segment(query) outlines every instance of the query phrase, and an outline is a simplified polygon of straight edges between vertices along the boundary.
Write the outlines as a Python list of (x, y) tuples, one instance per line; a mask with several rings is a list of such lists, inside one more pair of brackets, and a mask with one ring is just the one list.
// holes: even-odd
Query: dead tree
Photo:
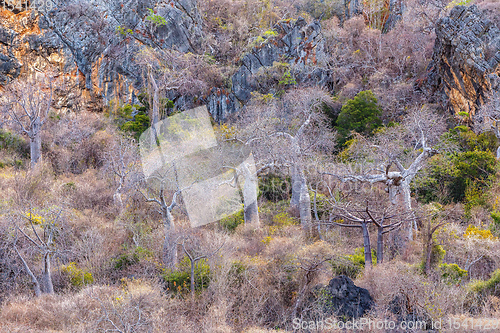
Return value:
[(4, 100), (5, 104), (4, 110), (7, 114), (8, 118), (13, 125), (19, 129), (22, 133), (27, 135), (30, 141), (30, 148), (31, 168), (34, 168), (42, 159), (42, 140), (41, 135), (43, 126), (50, 109), (52, 101), (52, 85), (49, 79), (45, 78), (37, 78), (34, 76), (30, 76), (23, 80), (17, 80), (9, 86), (5, 88)]
[[(25, 215), (21, 215), (23, 219), (27, 220), (28, 226), (27, 230), (17, 224), (14, 225), (16, 234), (14, 242), (14, 248), (33, 284), (35, 294), (37, 297), (44, 293), (52, 294), (54, 291), (51, 272), (51, 261), (52, 255), (56, 253), (54, 240), (57, 230), (57, 223), (62, 213), (62, 209), (56, 213), (54, 218), (49, 223), (40, 217), (39, 217), (37, 222), (31, 211)], [(37, 277), (30, 268), (26, 260), (17, 247), (18, 237), (19, 232), (27, 241), (33, 245), (35, 250), (40, 254), (43, 263), (41, 284)]]

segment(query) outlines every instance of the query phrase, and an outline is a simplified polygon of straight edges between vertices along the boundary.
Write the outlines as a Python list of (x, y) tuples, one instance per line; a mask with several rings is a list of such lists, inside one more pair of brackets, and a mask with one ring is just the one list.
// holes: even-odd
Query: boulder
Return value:
[(478, 108), (486, 102), (489, 95), (500, 93), (500, 30), (478, 10), (476, 4), (469, 7), (463, 6), (457, 6), (452, 9), (449, 16), (438, 20), (436, 27), (436, 39), (431, 62), (428, 67), (428, 74), (424, 88), (431, 101), (446, 106), (449, 111), (454, 114), (466, 112), (472, 116), (477, 112)]
[(324, 288), (320, 294), (324, 305), (323, 310), (326, 315), (331, 315), (333, 314), (340, 318), (348, 319), (353, 318), (358, 318), (362, 316), (370, 310), (374, 304), (372, 297), (366, 289), (356, 286), (350, 278), (343, 275), (341, 275), (330, 280), (329, 284)]

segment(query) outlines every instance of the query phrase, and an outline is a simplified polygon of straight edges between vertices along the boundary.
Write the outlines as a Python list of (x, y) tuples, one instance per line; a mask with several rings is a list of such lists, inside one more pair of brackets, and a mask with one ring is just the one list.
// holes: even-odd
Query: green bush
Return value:
[(259, 197), (263, 197), (267, 200), (274, 202), (278, 202), (284, 200), (289, 200), (291, 196), (291, 191), (292, 189), (290, 177), (284, 177), (277, 175), (273, 174), (270, 174), (259, 177)]
[[(165, 284), (167, 290), (177, 293), (188, 293), (190, 290), (191, 268), (189, 259), (186, 255), (178, 264), (176, 270), (165, 270), (163, 277)], [(210, 267), (208, 264), (206, 259), (200, 259), (195, 265), (194, 275), (195, 285), (195, 290), (200, 291), (208, 287), (210, 280)]]
[(30, 148), (28, 142), (20, 136), (5, 130), (0, 129), (0, 150), (6, 150), (17, 153), (23, 158), (29, 158), (30, 152)]
[(461, 283), (463, 279), (467, 277), (468, 273), (469, 272), (465, 270), (460, 268), (457, 264), (448, 264), (444, 263), (439, 265), (439, 268), (441, 276), (441, 280), (445, 282), (453, 284), (457, 284)]
[(117, 258), (113, 260), (114, 264), (114, 268), (121, 270), (138, 263), (144, 259), (150, 259), (154, 257), (153, 252), (147, 249), (143, 248), (139, 246), (132, 251), (127, 252), (122, 254)]
[(71, 285), (78, 288), (93, 283), (94, 279), (91, 273), (85, 270), (83, 270), (77, 267), (75, 262), (72, 262), (67, 265), (63, 265), (61, 268), (62, 273), (69, 277)]
[(469, 290), (475, 293), (480, 294), (489, 294), (500, 295), (500, 269), (496, 269), (492, 274), (490, 279), (485, 281), (480, 280), (474, 281), (469, 284)]
[[(143, 132), (149, 128), (150, 122), (149, 117), (147, 114), (148, 109), (144, 106), (136, 105), (132, 106), (132, 105), (127, 104), (117, 109), (115, 121), (122, 131), (128, 132), (132, 134), (137, 141)], [(132, 114), (134, 108), (137, 110), (137, 114), (133, 115)]]
[(446, 155), (437, 155), (432, 157), (429, 162), (427, 170), (418, 176), (414, 185), (414, 189), (418, 196), (419, 200), (425, 203), (436, 201), (444, 204), (448, 204), (452, 202), (463, 202), (467, 204), (466, 209), (470, 209), (472, 206), (485, 204), (485, 197), (483, 197), (486, 188), (490, 185), (495, 174), (497, 161), (495, 155), (489, 151), (483, 151), (475, 150)]
[(225, 229), (230, 232), (234, 232), (235, 230), (239, 225), (244, 223), (244, 208), (239, 211), (229, 216), (223, 218), (219, 221), (219, 225), (224, 229)]
[(500, 237), (500, 212), (496, 211), (491, 212), (491, 214), (493, 221), (494, 222), (490, 224), (489, 228), (494, 236), (499, 237)]
[(336, 122), (336, 128), (340, 135), (339, 144), (344, 144), (348, 139), (352, 131), (366, 135), (371, 135), (378, 128), (382, 126), (382, 122), (380, 118), (382, 111), (375, 96), (371, 90), (359, 92), (353, 99), (347, 101), (343, 106)]
[[(347, 255), (331, 261), (332, 269), (334, 275), (345, 275), (354, 280), (364, 269), (365, 265), (364, 251), (364, 247), (354, 249), (355, 253), (352, 255)], [(376, 256), (376, 251), (372, 248), (372, 263), (375, 265), (377, 261)]]

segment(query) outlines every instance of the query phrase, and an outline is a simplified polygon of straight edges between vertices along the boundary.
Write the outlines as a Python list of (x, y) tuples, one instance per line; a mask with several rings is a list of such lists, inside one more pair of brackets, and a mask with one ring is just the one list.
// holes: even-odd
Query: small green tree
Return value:
[(340, 135), (339, 143), (343, 145), (347, 140), (350, 135), (351, 131), (355, 131), (364, 135), (370, 135), (378, 128), (382, 126), (382, 122), (379, 117), (382, 112), (375, 95), (370, 90), (359, 92), (353, 99), (349, 100), (343, 105), (340, 113), (337, 119), (336, 128)]

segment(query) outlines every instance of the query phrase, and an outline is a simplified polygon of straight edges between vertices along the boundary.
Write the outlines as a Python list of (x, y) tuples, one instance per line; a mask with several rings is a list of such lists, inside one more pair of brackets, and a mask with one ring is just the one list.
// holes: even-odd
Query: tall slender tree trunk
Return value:
[(153, 75), (150, 70), (149, 76), (152, 86), (153, 93), (151, 113), (150, 116), (150, 123), (152, 128), (151, 135), (151, 147), (156, 147), (157, 141), (156, 143), (158, 132), (157, 134), (158, 129), (156, 126), (160, 119), (159, 112), (159, 89)]
[(364, 249), (365, 264), (365, 268), (372, 267), (372, 260), (371, 249), (369, 233), (368, 228), (368, 224), (364, 221), (361, 225), (363, 235)]
[(300, 220), (301, 225), (305, 230), (310, 228), (312, 220), (311, 207), (311, 201), (307, 184), (307, 181), (303, 172), (300, 166), (297, 163), (292, 166), (292, 196), (291, 200), (290, 205), (293, 210), (298, 213)]
[(383, 227), (381, 226), (382, 227), (378, 227), (377, 244), (377, 265), (383, 263), (383, 253), (384, 249), (383, 232)]
[(44, 292), (46, 293), (53, 294), (54, 292), (52, 279), (51, 274), (51, 268), (50, 261), (51, 259), (50, 252), (46, 252), (44, 256), (44, 268), (42, 277), (44, 288)]
[(402, 184), (401, 187), (403, 198), (403, 202), (405, 211), (409, 214), (409, 223), (407, 227), (408, 236), (407, 237), (408, 240), (411, 241), (414, 239), (414, 229), (416, 229), (417, 228), (416, 223), (416, 217), (413, 210), (412, 211), (411, 200), (411, 194), (410, 183), (405, 180)]
[(40, 284), (37, 278), (31, 270), (26, 262), (18, 250), (16, 246), (14, 246), (14, 248), (19, 257), (20, 258), (27, 273), (31, 279), (36, 297), (40, 297), (41, 295), (41, 289)]
[(167, 207), (162, 209), (164, 222), (164, 228), (165, 236), (164, 234), (163, 254), (163, 258), (165, 266), (173, 269), (177, 263), (178, 260), (177, 245), (175, 237), (175, 228), (174, 219)]
[(258, 195), (258, 187), (257, 176), (254, 171), (249, 169), (247, 164), (244, 162), (242, 166), (242, 169), (244, 181), (243, 188), (244, 210), (244, 220), (246, 224), (251, 224), (258, 228), (260, 223), (259, 218), (257, 197)]
[(42, 157), (41, 152), (41, 121), (40, 117), (37, 117), (32, 125), (30, 136), (30, 152), (31, 164), (31, 168), (34, 168), (38, 162), (40, 162)]

